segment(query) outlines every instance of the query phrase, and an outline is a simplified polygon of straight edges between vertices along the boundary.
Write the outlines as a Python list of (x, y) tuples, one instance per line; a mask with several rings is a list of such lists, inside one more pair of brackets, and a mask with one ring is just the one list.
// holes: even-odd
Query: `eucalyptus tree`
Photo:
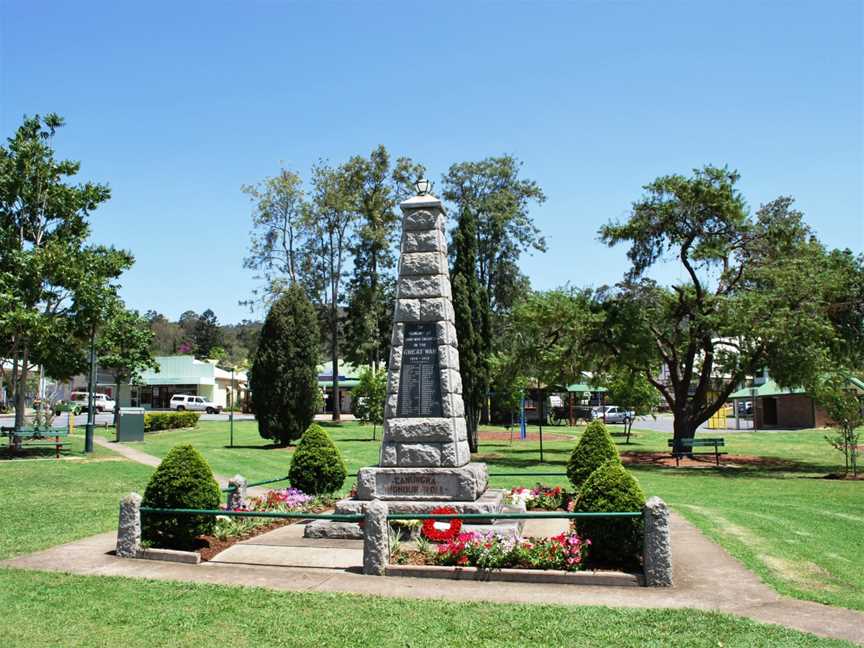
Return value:
[(350, 259), (349, 247), (351, 232), (357, 220), (351, 187), (351, 178), (345, 167), (334, 168), (322, 162), (313, 167), (312, 178), (313, 195), (311, 204), (305, 215), (304, 226), (308, 233), (305, 247), (303, 282), (309, 294), (314, 296), (313, 302), (320, 305), (326, 327), (326, 340), (332, 367), (333, 421), (341, 420), (341, 408), (339, 394), (339, 374), (341, 330), (341, 315), (345, 297), (346, 267)]
[[(787, 196), (775, 199), (750, 215), (736, 186), (740, 175), (730, 169), (707, 166), (688, 177), (677, 175), (662, 176), (648, 185), (624, 222), (613, 222), (600, 229), (601, 240), (611, 246), (626, 243), (632, 268), (617, 287), (600, 292), (597, 307), (604, 317), (589, 348), (603, 351), (611, 364), (640, 373), (661, 393), (674, 415), (674, 439), (692, 438), (697, 428), (724, 404), (730, 393), (747, 378), (767, 367), (780, 386), (808, 385), (827, 369), (850, 354), (862, 332), (862, 296), (853, 288), (861, 283), (862, 258), (847, 252), (825, 250)], [(660, 259), (677, 260), (682, 278), (666, 287), (647, 275)]]
[(241, 189), (253, 201), (252, 229), (248, 256), (244, 260), (244, 267), (258, 273), (255, 278), (263, 281), (263, 286), (255, 290), (255, 298), (266, 303), (275, 299), (286, 286), (299, 281), (306, 238), (305, 214), (308, 206), (302, 180), (299, 174), (282, 168), (278, 175), (266, 178), (256, 185), (244, 185)]
[[(529, 213), (531, 206), (545, 201), (545, 195), (535, 181), (520, 177), (521, 163), (513, 156), (506, 155), (473, 162), (453, 164), (443, 178), (443, 197), (450, 203), (457, 222), (452, 235), (453, 288), (457, 330), (462, 348), (462, 335), (468, 336), (472, 343), (465, 361), (460, 359), (463, 375), (467, 372), (477, 377), (476, 383), (469, 380), (469, 388), (479, 393), (468, 393), (468, 401), (477, 400), (477, 421), (483, 413), (489, 418), (488, 381), (488, 365), (494, 349), (494, 341), (500, 337), (500, 325), (514, 302), (528, 290), (529, 282), (519, 269), (518, 262), (522, 253), (532, 250), (545, 251), (545, 242)], [(470, 239), (470, 260), (465, 256)], [(468, 308), (457, 303), (467, 298)], [(464, 285), (457, 278), (458, 274), (464, 277)]]
[(345, 325), (345, 358), (355, 364), (369, 364), (377, 369), (382, 358), (386, 358), (392, 325), (393, 304), (395, 296), (395, 273), (399, 226), (398, 203), (410, 194), (412, 183), (424, 174), (424, 168), (408, 158), (400, 157), (393, 164), (388, 150), (382, 145), (373, 150), (368, 159), (361, 156), (351, 157), (341, 168), (347, 179), (347, 188), (357, 219), (348, 249), (353, 261), (353, 272), (349, 283)]
[(525, 284), (518, 265), (521, 254), (530, 250), (545, 252), (545, 240), (530, 215), (530, 207), (545, 202), (545, 195), (537, 182), (520, 177), (522, 163), (513, 156), (505, 155), (498, 157), (492, 157), (476, 162), (464, 162), (452, 165), (443, 179), (443, 197), (451, 203), (458, 218), (464, 213), (470, 214), (476, 224), (477, 260), (476, 274), (484, 290), (490, 312), (497, 313), (507, 310), (514, 303)]
[(131, 254), (109, 247), (88, 244), (90, 213), (111, 197), (107, 185), (88, 182), (72, 183), (69, 179), (79, 174), (80, 162), (55, 159), (53, 138), (64, 121), (56, 114), (26, 118), (5, 146), (0, 147), (0, 272), (3, 300), (7, 302), (0, 316), (0, 331), (12, 363), (12, 385), (15, 393), (16, 427), (24, 424), (25, 388), (29, 373), (35, 365), (42, 365), (48, 374), (58, 378), (68, 377), (83, 370), (86, 365), (84, 348), (105, 315), (104, 306), (116, 293), (116, 280), (133, 262)]

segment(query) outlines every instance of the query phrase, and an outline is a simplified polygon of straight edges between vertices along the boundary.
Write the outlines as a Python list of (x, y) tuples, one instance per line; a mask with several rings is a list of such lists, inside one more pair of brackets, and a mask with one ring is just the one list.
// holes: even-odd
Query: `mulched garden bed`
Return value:
[(202, 561), (208, 561), (213, 559), (217, 555), (235, 544), (258, 536), (281, 527), (294, 524), (297, 520), (278, 520), (269, 523), (254, 527), (249, 532), (221, 540), (211, 535), (204, 535), (196, 538), (196, 546), (194, 550), (200, 555)]
[[(697, 455), (692, 458), (681, 457), (678, 467), (675, 459), (667, 452), (626, 451), (620, 454), (623, 465), (647, 465), (672, 468), (680, 467), (703, 468), (716, 468), (714, 455), (706, 453)], [(736, 468), (740, 467), (777, 469), (784, 468), (794, 468), (797, 463), (781, 459), (748, 455), (722, 455), (720, 459), (720, 467), (727, 468)]]
[[(480, 441), (504, 441), (508, 442), (512, 439), (509, 432), (497, 430), (480, 430), (478, 433)], [(573, 440), (572, 436), (565, 434), (544, 431), (543, 436), (543, 441), (564, 441)], [(513, 432), (512, 441), (528, 441), (539, 442), (540, 438), (539, 432), (529, 431), (525, 440), (520, 438), (518, 429)]]

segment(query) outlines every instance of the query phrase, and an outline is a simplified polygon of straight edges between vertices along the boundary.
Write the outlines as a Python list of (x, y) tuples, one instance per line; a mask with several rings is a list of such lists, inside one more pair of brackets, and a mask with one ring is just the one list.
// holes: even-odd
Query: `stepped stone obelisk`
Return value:
[[(365, 503), (374, 499), (386, 500), (392, 512), (426, 512), (438, 506), (448, 505), (462, 512), (481, 513), (501, 511), (503, 490), (487, 490), (487, 469), (484, 463), (471, 463), (464, 412), (457, 340), (448, 267), (445, 227), (446, 216), (441, 201), (426, 191), (399, 204), (403, 213), (400, 263), (388, 373), (388, 393), (379, 465), (361, 469), (358, 474), (356, 497), (337, 502), (336, 513), (362, 512)], [(349, 524), (324, 522), (307, 525), (306, 536), (349, 536), (354, 533)]]

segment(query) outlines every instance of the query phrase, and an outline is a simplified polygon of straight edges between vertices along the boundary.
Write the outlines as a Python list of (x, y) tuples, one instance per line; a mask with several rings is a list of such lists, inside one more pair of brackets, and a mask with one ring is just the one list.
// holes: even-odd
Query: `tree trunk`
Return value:
[(465, 405), (465, 415), (467, 430), (467, 438), (470, 452), (474, 453), (478, 452), (478, 439), (476, 418), (473, 407), (466, 402)]
[(17, 380), (15, 387), (15, 421), (14, 425), (16, 430), (22, 428), (25, 423), (25, 418), (26, 404), (25, 400), (26, 394), (26, 385), (29, 372), (29, 354), (26, 347), (23, 352)]
[(333, 374), (332, 379), (332, 388), (333, 394), (332, 398), (333, 406), (332, 421), (337, 422), (341, 422), (341, 406), (339, 388), (339, 374), (338, 339), (338, 313), (334, 293), (333, 298), (331, 316), (331, 352), (332, 370)]
[[(673, 426), (674, 451), (680, 453), (685, 452), (684, 448), (681, 444), (681, 439), (694, 439), (697, 426), (693, 422), (684, 412), (675, 412)], [(687, 455), (692, 457), (692, 451), (687, 450)]]

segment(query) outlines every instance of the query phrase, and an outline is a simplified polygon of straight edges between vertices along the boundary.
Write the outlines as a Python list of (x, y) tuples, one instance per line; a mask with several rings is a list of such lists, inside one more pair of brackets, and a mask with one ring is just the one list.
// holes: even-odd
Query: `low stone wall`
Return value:
[[(643, 510), (644, 528), (643, 560), (644, 578), (644, 585), (650, 587), (668, 587), (673, 585), (672, 572), (670, 523), (669, 509), (659, 497), (652, 497), (647, 501)], [(379, 500), (373, 500), (366, 505), (366, 518), (363, 531), (364, 543), (364, 573), (372, 575), (384, 575), (388, 574), (389, 549), (388, 524), (387, 520), (388, 508), (386, 503)], [(575, 583), (580, 582), (578, 578), (570, 580)], [(519, 570), (507, 570), (514, 573)]]

